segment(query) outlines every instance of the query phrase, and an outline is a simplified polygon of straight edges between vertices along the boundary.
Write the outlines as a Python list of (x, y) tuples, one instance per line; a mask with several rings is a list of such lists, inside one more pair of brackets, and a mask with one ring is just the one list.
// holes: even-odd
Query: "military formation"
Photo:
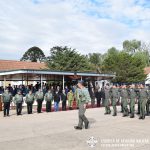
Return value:
[(104, 86), (104, 91), (105, 99), (104, 97), (105, 114), (111, 114), (110, 104), (111, 106), (112, 104), (113, 112), (113, 116), (117, 116), (117, 105), (120, 105), (121, 107), (121, 112), (123, 117), (131, 116), (130, 117), (130, 118), (134, 118), (135, 116), (135, 106), (136, 102), (138, 104), (137, 113), (139, 115), (139, 119), (145, 119), (145, 116), (149, 116), (150, 112), (149, 110), (150, 104), (150, 92), (149, 88), (142, 84), (138, 85), (125, 85), (119, 86), (119, 87), (115, 85), (111, 86), (108, 85), (110, 84), (106, 84), (106, 86)]
[[(62, 101), (62, 110), (66, 110), (67, 101), (68, 101), (68, 105), (70, 110), (71, 110), (73, 105), (73, 101), (75, 100), (77, 104), (77, 108), (79, 109), (79, 113), (78, 114), (79, 120), (78, 125), (74, 127), (75, 129), (80, 130), (81, 130), (83, 126), (83, 122), (85, 125), (85, 129), (88, 129), (89, 122), (86, 116), (85, 117), (86, 108), (87, 104), (91, 101), (91, 98), (89, 93), (88, 88), (84, 87), (83, 82), (84, 81), (79, 81), (75, 87), (74, 85), (74, 89), (68, 89), (67, 86), (64, 90), (60, 90), (59, 86), (55, 91), (52, 86), (52, 88), (47, 90), (48, 91), (44, 94), (43, 90), (40, 88), (34, 93), (32, 93), (32, 90), (29, 90), (25, 97), (25, 102), (27, 105), (27, 112), (28, 114), (32, 114), (34, 100), (35, 101), (37, 102), (37, 113), (41, 113), (43, 101), (45, 100), (46, 104), (46, 112), (51, 112), (52, 107), (52, 103), (54, 100), (54, 110), (57, 111), (59, 110), (59, 102)], [(6, 88), (6, 89), (2, 95), (2, 100), (4, 108), (4, 117), (9, 116), (10, 104), (12, 102), (15, 104), (16, 108), (16, 114), (18, 115), (22, 115), (22, 105), (24, 101), (24, 99), (21, 91), (19, 89), (17, 93), (13, 99), (13, 97), (8, 88)]]
[(62, 88), (58, 86), (54, 88), (52, 87), (54, 86), (49, 87), (45, 90), (44, 88), (39, 87), (36, 92), (32, 92), (34, 91), (29, 89), (25, 96), (22, 91), (19, 88), (15, 95), (12, 94), (11, 90), (7, 87), (3, 93), (2, 94), (2, 99), (4, 110), (4, 117), (9, 116), (9, 112), (11, 103), (15, 104), (16, 110), (16, 114), (18, 115), (22, 115), (22, 111), (23, 103), (25, 102), (27, 106), (27, 113), (32, 115), (33, 105), (36, 101), (37, 107), (37, 113), (41, 113), (42, 111), (43, 102), (45, 101), (46, 111), (47, 112), (51, 112), (52, 110), (52, 105), (54, 102), (54, 111), (59, 111), (60, 103), (61, 101), (62, 105), (62, 110), (66, 111), (65, 110), (67, 109), (67, 105), (70, 110), (72, 110), (73, 109), (74, 101), (76, 101), (77, 108), (79, 108), (80, 100), (79, 94), (81, 90), (76, 86), (78, 85), (75, 85), (68, 88), (67, 85), (62, 91)]
[[(2, 95), (2, 99), (4, 110), (4, 117), (9, 116), (10, 105), (12, 101), (16, 107), (16, 115), (22, 115), (22, 105), (24, 101), (27, 105), (27, 113), (32, 115), (33, 104), (36, 100), (37, 104), (37, 113), (41, 113), (42, 109), (43, 101), (47, 102), (46, 103), (46, 112), (52, 112), (52, 104), (54, 101), (54, 111), (59, 111), (59, 102), (62, 101), (62, 110), (67, 110), (67, 103), (70, 110), (72, 109), (74, 101), (76, 101), (77, 108), (79, 109), (78, 117), (79, 119), (78, 125), (73, 128), (79, 130), (83, 129), (83, 123), (86, 130), (89, 126), (89, 122), (86, 116), (85, 117), (86, 108), (89, 102), (91, 103), (91, 107), (95, 107), (96, 104), (99, 108), (102, 104), (105, 108), (105, 115), (109, 115), (112, 114), (112, 116), (117, 116), (118, 110), (117, 111), (118, 106), (121, 107), (121, 112), (123, 117), (127, 117), (134, 118), (135, 114), (139, 115), (139, 119), (145, 120), (145, 116), (149, 116), (150, 112), (150, 92), (149, 88), (142, 84), (137, 85), (131, 84), (133, 85), (129, 85), (115, 86), (117, 85), (110, 86), (108, 83), (100, 88), (97, 84), (94, 88), (93, 84), (89, 84), (89, 86), (84, 86), (83, 81), (79, 81), (76, 85), (71, 88), (66, 87), (62, 91), (59, 86), (55, 89), (52, 87), (44, 91), (41, 87), (34, 93), (31, 89), (24, 97), (20, 90), (17, 91), (16, 95), (12, 96), (12, 95), (8, 88), (4, 91)], [(137, 107), (134, 106), (137, 104)], [(137, 111), (134, 109), (137, 108)], [(24, 99), (25, 96), (25, 101)]]

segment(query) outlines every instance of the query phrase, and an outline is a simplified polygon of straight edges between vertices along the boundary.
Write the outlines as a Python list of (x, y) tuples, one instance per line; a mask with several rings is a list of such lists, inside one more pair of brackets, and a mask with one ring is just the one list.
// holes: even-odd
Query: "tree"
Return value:
[(136, 52), (141, 50), (141, 41), (138, 41), (134, 39), (135, 40), (128, 41), (130, 40), (125, 40), (123, 43), (123, 50), (124, 50), (129, 53), (132, 54), (136, 53)]
[(102, 70), (102, 65), (105, 58), (105, 55), (103, 55), (99, 53), (91, 53), (88, 55), (90, 63), (94, 66), (96, 72), (101, 73), (102, 72), (101, 68)]
[(146, 66), (145, 64), (146, 68), (148, 66), (150, 66), (150, 43), (148, 43), (142, 42), (141, 46), (141, 50), (143, 53), (145, 62)]
[(21, 61), (27, 61), (36, 62), (40, 61), (41, 62), (45, 60), (45, 56), (43, 51), (39, 48), (35, 46), (33, 47), (32, 47), (26, 51), (22, 58), (21, 57)]
[(87, 57), (78, 53), (77, 52), (75, 49), (72, 49), (65, 46), (66, 47), (61, 47), (57, 46), (50, 49), (50, 56), (48, 57), (49, 59), (47, 61), (48, 67), (53, 70), (66, 71), (75, 71), (73, 72), (80, 71), (89, 71), (90, 69), (90, 67)]
[(118, 51), (114, 49), (109, 49), (108, 52), (107, 57), (104, 62), (105, 70), (106, 71), (110, 71), (116, 73), (116, 79), (115, 77), (114, 82), (137, 82), (144, 81), (145, 77), (144, 70), (145, 65), (144, 67), (143, 59), (142, 61), (141, 58), (137, 57), (137, 55), (131, 55), (124, 51)]
[(115, 47), (111, 47), (113, 48), (108, 49), (106, 56), (103, 62), (103, 67), (104, 65), (103, 70), (104, 72), (113, 73), (115, 73), (117, 68), (117, 65), (116, 64), (119, 58), (118, 53), (119, 55), (119, 52)]

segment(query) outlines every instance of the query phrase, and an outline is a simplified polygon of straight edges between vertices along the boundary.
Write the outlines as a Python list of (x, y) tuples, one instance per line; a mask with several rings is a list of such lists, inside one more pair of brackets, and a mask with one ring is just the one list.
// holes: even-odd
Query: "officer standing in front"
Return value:
[(149, 116), (150, 110), (150, 87), (148, 87), (148, 100), (146, 104), (146, 115)]
[(83, 126), (83, 121), (85, 125), (85, 129), (88, 129), (89, 125), (89, 122), (85, 115), (86, 107), (89, 101), (91, 101), (88, 89), (84, 87), (83, 82), (84, 81), (79, 81), (77, 85), (78, 85), (78, 88), (80, 88), (80, 92), (79, 99), (80, 99), (79, 104), (79, 121), (78, 126), (73, 127), (78, 130), (81, 130)]
[(117, 116), (117, 107), (116, 107), (118, 99), (118, 88), (117, 90), (115, 84), (110, 90), (111, 104), (112, 102), (113, 110), (113, 116)]
[(22, 110), (23, 96), (20, 90), (19, 90), (15, 96), (14, 98), (14, 102), (16, 105), (16, 109), (17, 115), (23, 115), (21, 114)]
[(76, 102), (77, 108), (78, 109), (79, 109), (80, 97), (79, 99), (80, 92), (81, 90), (77, 87), (75, 91), (75, 94), (74, 94)]
[(44, 99), (44, 95), (41, 89), (39, 87), (39, 89), (35, 94), (35, 99), (37, 102), (37, 113), (41, 113), (42, 105)]
[(141, 87), (139, 91), (140, 99), (140, 115), (139, 119), (145, 119), (145, 113), (146, 105), (148, 98), (148, 91), (141, 83), (141, 86), (139, 87)]
[(28, 114), (32, 114), (32, 109), (34, 101), (34, 96), (31, 90), (30, 90), (28, 94), (26, 96), (26, 100), (25, 101), (27, 105), (27, 110)]
[(6, 117), (6, 113), (7, 111), (7, 116), (9, 116), (10, 104), (12, 100), (12, 96), (10, 92), (9, 94), (9, 90), (7, 88), (4, 93), (2, 95), (2, 100), (4, 108), (4, 117)]
[(126, 85), (124, 85), (122, 89), (120, 95), (121, 93), (120, 97), (121, 95), (121, 99), (123, 103), (123, 117), (128, 116), (129, 115), (128, 104), (128, 97), (129, 99), (128, 95), (129, 96), (128, 92), (126, 88)]
[(63, 90), (61, 96), (62, 106), (62, 110), (65, 111), (66, 111), (66, 108), (67, 96), (65, 92), (65, 90)]
[(131, 85), (129, 91), (130, 107), (130, 112), (131, 110), (130, 114), (130, 118), (134, 118), (135, 109), (135, 105), (136, 97), (137, 96), (135, 90), (135, 85)]
[(110, 103), (110, 100), (109, 102), (110, 98), (110, 89), (109, 84), (105, 84), (107, 85), (104, 87), (104, 100), (105, 112), (105, 116), (107, 114), (111, 114), (110, 105), (109, 107)]
[(52, 102), (54, 98), (51, 90), (49, 89), (47, 93), (45, 94), (44, 98), (46, 102), (46, 112), (51, 112)]

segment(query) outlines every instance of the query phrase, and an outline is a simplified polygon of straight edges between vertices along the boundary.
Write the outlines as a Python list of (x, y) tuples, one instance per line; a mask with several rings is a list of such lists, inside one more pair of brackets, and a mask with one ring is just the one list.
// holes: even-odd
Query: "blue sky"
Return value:
[(49, 55), (49, 50), (54, 46), (68, 46), (77, 49), (80, 53), (85, 54), (93, 52), (105, 53), (107, 50), (113, 46), (119, 49), (122, 49), (122, 42), (125, 40), (129, 40), (136, 39), (148, 43), (150, 42), (150, 0), (4, 0), (0, 0), (0, 59), (14, 59), (19, 60), (22, 56), (26, 50), (33, 46), (38, 46), (44, 51), (46, 55)]

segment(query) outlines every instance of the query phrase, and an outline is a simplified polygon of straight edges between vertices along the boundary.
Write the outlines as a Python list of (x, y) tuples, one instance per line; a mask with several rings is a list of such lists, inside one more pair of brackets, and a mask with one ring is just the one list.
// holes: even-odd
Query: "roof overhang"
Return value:
[(14, 75), (17, 74), (33, 74), (48, 75), (68, 75), (75, 76), (73, 75), (81, 76), (85, 76), (90, 77), (88, 76), (93, 77), (91, 76), (96, 77), (107, 77), (114, 78), (115, 76), (115, 74), (100, 74), (96, 73), (84, 72), (74, 72), (60, 71), (44, 70), (28, 70), (23, 69), (19, 70), (15, 70), (5, 71), (0, 71), (0, 76)]

